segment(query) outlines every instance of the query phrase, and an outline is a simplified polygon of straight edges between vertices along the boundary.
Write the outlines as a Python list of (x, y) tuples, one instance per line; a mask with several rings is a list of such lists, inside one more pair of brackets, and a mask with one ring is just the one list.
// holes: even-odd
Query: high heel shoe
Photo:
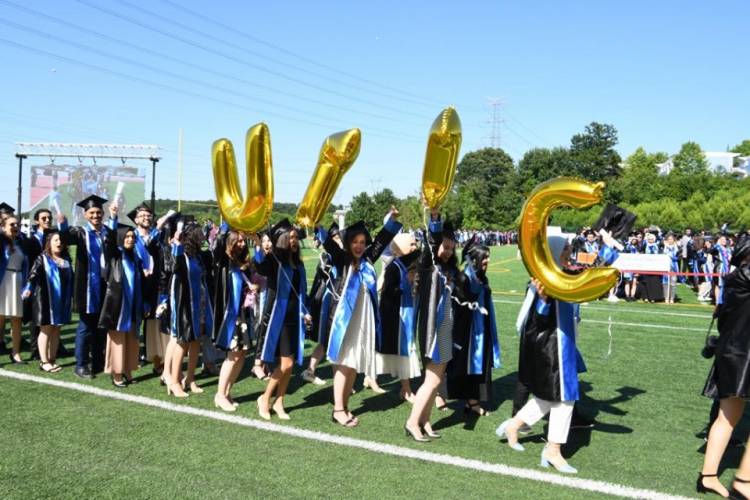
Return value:
[(173, 395), (178, 398), (186, 398), (190, 396), (184, 391), (179, 383), (175, 383), (167, 386), (167, 395)]
[(707, 474), (699, 473), (696, 483), (696, 493), (713, 493), (717, 495), (722, 496), (720, 492), (712, 488), (708, 487), (703, 484), (703, 478), (708, 477), (718, 477), (718, 474)]
[(525, 451), (525, 447), (518, 442), (511, 444), (507, 434), (507, 428), (512, 421), (512, 419), (508, 419), (502, 422), (495, 432), (497, 436), (508, 441), (508, 446), (512, 449), (516, 451), (521, 452)]
[(541, 467), (547, 468), (551, 465), (559, 472), (567, 474), (577, 474), (578, 470), (571, 466), (566, 462), (564, 464), (558, 465), (551, 461), (545, 457), (546, 445), (541, 452), (541, 461), (540, 463)]
[[(746, 500), (749, 498), (740, 492), (732, 484), (732, 488), (729, 492), (729, 498), (739, 500)], [(744, 483), (750, 483), (750, 480), (739, 479), (736, 475), (733, 481), (734, 482), (746, 484)], [(711, 491), (716, 491), (712, 490), (708, 489)]]
[(422, 436), (419, 436), (412, 432), (407, 426), (408, 425), (404, 425), (404, 428), (406, 437), (411, 437), (414, 441), (421, 442), (427, 442), (431, 441), (426, 437)]
[(225, 398), (224, 399), (215, 397), (214, 402), (215, 407), (220, 409), (226, 412), (233, 412), (237, 410), (237, 407), (233, 405)]
[(116, 381), (113, 377), (111, 380), (113, 386), (117, 388), (126, 388), (128, 385), (126, 381), (124, 380)]
[(335, 416), (336, 413), (344, 413), (348, 415), (348, 411), (344, 409), (345, 410), (333, 410), (331, 416), (331, 421), (340, 425), (348, 428), (352, 428), (357, 426), (357, 421), (353, 418), (349, 418), (343, 423), (336, 419)]
[(439, 439), (442, 437), (441, 434), (437, 433), (432, 430), (427, 430), (425, 426), (419, 426), (422, 431), (424, 435), (431, 439)]
[(290, 417), (283, 407), (283, 405), (279, 404), (278, 405), (279, 401), (275, 401), (272, 407), (272, 409), (277, 415), (281, 420), (290, 420)]
[(258, 397), (257, 401), (257, 405), (259, 416), (265, 420), (271, 420), (271, 416), (270, 411), (266, 411), (264, 412), (261, 408), (261, 401), (263, 397), (262, 395)]
[(379, 386), (375, 380), (370, 378), (371, 377), (365, 377), (364, 381), (363, 382), (363, 386), (364, 388), (368, 388), (370, 389), (377, 394), (384, 394), (386, 391)]

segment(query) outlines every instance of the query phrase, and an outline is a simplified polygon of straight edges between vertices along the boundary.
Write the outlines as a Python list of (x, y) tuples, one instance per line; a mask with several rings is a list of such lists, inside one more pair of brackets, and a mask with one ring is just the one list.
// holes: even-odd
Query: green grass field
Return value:
[[(225, 498), (282, 496), (297, 498), (325, 497), (344, 498), (422, 497), (601, 498), (601, 494), (415, 460), (307, 440), (143, 406), (0, 376), (0, 417), (5, 429), (5, 446), (0, 455), (0, 495), (4, 498)], [(694, 495), (694, 481), (702, 462), (703, 438), (698, 436), (706, 422), (711, 402), (699, 395), (710, 363), (699, 356), (712, 308), (697, 303), (691, 291), (680, 285), (678, 292), (683, 301), (674, 305), (598, 302), (583, 306), (579, 345), (589, 370), (580, 377), (586, 394), (579, 404), (580, 411), (600, 422), (592, 431), (573, 431), (563, 453), (579, 471), (578, 477), (680, 495)], [(541, 471), (538, 460), (544, 434), (541, 424), (524, 441), (526, 453), (515, 453), (495, 437), (494, 428), (509, 415), (516, 376), (518, 340), (513, 327), (527, 278), (514, 247), (495, 248), (489, 270), (499, 328), (503, 367), (495, 371), (494, 400), (489, 418), (468, 419), (455, 401), (447, 413), (434, 412), (434, 427), (443, 433), (443, 438), (423, 445), (404, 438), (402, 427), (411, 406), (398, 399), (398, 381), (382, 378), (381, 385), (390, 391), (382, 396), (362, 390), (352, 397), (351, 406), (362, 422), (358, 428), (348, 430), (330, 423), (331, 384), (321, 388), (301, 383), (295, 374), (286, 403), (292, 419), (285, 425)], [(138, 382), (124, 392), (212, 410), (216, 377), (198, 379), (207, 391), (183, 401), (168, 397), (147, 365), (136, 374)], [(241, 404), (237, 415), (255, 418), (255, 400), (265, 385), (248, 377), (246, 369), (233, 394)], [(73, 376), (73, 359), (64, 359), (65, 371), (56, 375), (41, 374), (36, 365), (9, 367), (6, 356), (1, 368), (112, 389), (106, 375), (85, 383)], [(734, 448), (728, 453), (722, 478), (728, 485), (743, 450)], [(315, 254), (308, 249), (306, 259), (309, 275), (314, 271)], [(72, 348), (73, 324), (65, 330), (65, 343)], [(331, 378), (327, 362), (319, 374)], [(611, 317), (611, 355), (608, 329)]]

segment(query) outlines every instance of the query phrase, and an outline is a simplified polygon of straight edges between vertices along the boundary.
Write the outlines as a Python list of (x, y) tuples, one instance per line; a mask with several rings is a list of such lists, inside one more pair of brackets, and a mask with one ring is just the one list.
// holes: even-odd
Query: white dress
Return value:
[(355, 307), (343, 338), (338, 364), (354, 369), (358, 373), (362, 373), (374, 379), (378, 372), (378, 368), (382, 366), (382, 355), (376, 352), (375, 347), (376, 336), (374, 308), (368, 292), (363, 282), (360, 288)]
[(11, 317), (23, 317), (22, 299), (21, 295), (23, 286), (22, 279), (22, 274), (24, 255), (20, 248), (16, 245), (13, 252), (8, 259), (8, 264), (0, 286), (0, 316)]

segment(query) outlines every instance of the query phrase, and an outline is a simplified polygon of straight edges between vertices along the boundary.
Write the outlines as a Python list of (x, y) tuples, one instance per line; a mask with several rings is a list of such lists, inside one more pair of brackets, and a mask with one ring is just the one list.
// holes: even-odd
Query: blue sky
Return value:
[(427, 133), (433, 119), (445, 105), (455, 105), (465, 126), (462, 154), (490, 144), (490, 98), (500, 98), (500, 146), (518, 160), (528, 148), (565, 145), (591, 121), (611, 123), (620, 131), (619, 152), (625, 157), (641, 144), (649, 151), (675, 152), (687, 140), (697, 141), (706, 150), (723, 150), (750, 136), (747, 120), (750, 98), (750, 69), (747, 64), (749, 2), (731, 2), (463, 2), (259, 2), (143, 0), (0, 0), (0, 55), (4, 69), (0, 87), (0, 163), (7, 182), (0, 183), (0, 200), (16, 202), (14, 141), (159, 144), (164, 150), (157, 177), (157, 196), (176, 198), (178, 129), (185, 131), (184, 199), (213, 199), (209, 148), (215, 139), (228, 136), (242, 155), (244, 131), (255, 122), (267, 122), (271, 132), (277, 201), (299, 202), (313, 170), (321, 142), (328, 134), (358, 126), (363, 131), (361, 156), (344, 179), (334, 202), (347, 202), (355, 193), (389, 187), (402, 196), (418, 191)]

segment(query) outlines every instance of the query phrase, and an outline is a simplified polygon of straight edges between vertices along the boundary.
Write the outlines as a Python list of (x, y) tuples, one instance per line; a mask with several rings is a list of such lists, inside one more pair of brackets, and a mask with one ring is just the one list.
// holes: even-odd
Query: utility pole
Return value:
[(489, 98), (489, 105), (491, 109), (491, 118), (490, 122), (491, 127), (490, 146), (493, 148), (499, 148), (501, 145), (501, 133), (500, 126), (504, 121), (501, 117), (501, 108), (503, 104), (502, 100), (498, 98)]
[(178, 178), (177, 182), (178, 194), (178, 205), (177, 212), (181, 211), (182, 187), (183, 163), (183, 130), (184, 129), (180, 128), (178, 138)]

